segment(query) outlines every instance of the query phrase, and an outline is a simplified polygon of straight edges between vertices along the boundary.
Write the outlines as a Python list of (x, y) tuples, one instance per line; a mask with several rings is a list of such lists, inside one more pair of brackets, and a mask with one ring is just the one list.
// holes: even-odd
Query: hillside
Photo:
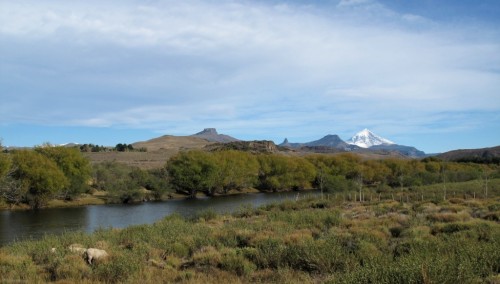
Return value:
[(402, 155), (413, 158), (420, 158), (425, 156), (426, 154), (422, 151), (419, 150), (414, 147), (395, 144), (384, 144), (380, 145), (375, 145), (368, 148), (371, 151), (381, 151), (392, 152), (396, 152)]
[(162, 167), (170, 157), (174, 156), (180, 151), (186, 150), (203, 149), (207, 146), (217, 143), (226, 143), (240, 141), (227, 135), (217, 133), (216, 129), (212, 128), (207, 128), (200, 132), (189, 136), (182, 136), (166, 135), (148, 140), (132, 143), (132, 145), (135, 149), (139, 149), (143, 148), (147, 150), (146, 152), (89, 152), (83, 154), (94, 163), (98, 163), (108, 161), (114, 161), (146, 169)]
[(256, 153), (275, 153), (279, 151), (277, 146), (271, 141), (233, 141), (235, 142), (221, 143), (217, 143), (206, 145), (205, 149), (209, 151), (218, 151), (233, 150), (249, 152)]
[(132, 144), (134, 148), (146, 148), (148, 152), (151, 151), (168, 150), (191, 149), (200, 149), (211, 143), (204, 139), (199, 137), (189, 136), (182, 136), (164, 135), (164, 136), (141, 142), (137, 142)]
[(444, 153), (437, 155), (438, 158), (449, 161), (473, 162), (486, 163), (493, 163), (500, 164), (500, 146), (495, 147), (475, 149), (463, 149), (455, 150)]
[(135, 149), (146, 148), (147, 152), (87, 152), (83, 153), (85, 157), (89, 158), (92, 163), (99, 163), (109, 161), (113, 161), (139, 167), (145, 169), (158, 168), (164, 166), (167, 160), (182, 150), (203, 149), (204, 147), (213, 143), (201, 138), (189, 136), (179, 136), (165, 135), (160, 137), (145, 141), (138, 142), (131, 144)]
[(344, 150), (348, 151), (359, 148), (354, 145), (350, 145), (345, 142), (337, 135), (329, 134), (318, 140), (313, 141), (305, 143), (290, 143), (286, 138), (279, 146), (291, 148), (303, 148), (307, 151), (309, 151), (316, 148), (324, 150), (326, 148), (336, 148), (331, 150), (333, 151)]

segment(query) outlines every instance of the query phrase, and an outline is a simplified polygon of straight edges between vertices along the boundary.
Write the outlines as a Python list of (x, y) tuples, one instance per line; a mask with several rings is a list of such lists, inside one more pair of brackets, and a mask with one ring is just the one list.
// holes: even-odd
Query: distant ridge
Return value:
[(366, 128), (355, 134), (351, 139), (344, 141), (337, 135), (329, 134), (318, 140), (305, 143), (291, 143), (287, 138), (278, 146), (286, 147), (308, 152), (327, 153), (343, 151), (362, 153), (388, 153), (393, 152), (399, 155), (412, 158), (419, 158), (427, 156), (424, 152), (417, 149), (415, 147), (396, 144), (390, 140), (377, 135)]
[(421, 158), (426, 156), (425, 152), (421, 151), (414, 147), (410, 146), (401, 145), (395, 144), (384, 144), (380, 145), (376, 145), (369, 148), (367, 149), (372, 150), (393, 151), (398, 152), (403, 155), (408, 157), (415, 158)]
[(444, 160), (462, 162), (492, 163), (500, 164), (500, 145), (495, 147), (484, 148), (476, 149), (465, 149), (455, 150), (443, 153), (435, 156)]
[(230, 136), (222, 134), (218, 134), (217, 130), (214, 128), (205, 128), (204, 130), (195, 134), (191, 135), (192, 137), (196, 137), (207, 140), (207, 141), (212, 142), (224, 143), (240, 141), (240, 140)]
[(313, 141), (305, 143), (290, 143), (287, 138), (278, 146), (293, 148), (297, 148), (307, 147), (308, 149), (312, 149), (316, 147), (326, 147), (344, 150), (351, 150), (357, 147), (348, 144), (341, 139), (338, 135), (329, 134), (318, 140)]

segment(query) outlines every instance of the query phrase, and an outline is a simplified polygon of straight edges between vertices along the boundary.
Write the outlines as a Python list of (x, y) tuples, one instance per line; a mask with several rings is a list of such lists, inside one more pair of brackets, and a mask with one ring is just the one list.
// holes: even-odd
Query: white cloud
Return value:
[(499, 89), (500, 43), (498, 34), (493, 30), (475, 30), (471, 27), (457, 28), (432, 22), (419, 15), (396, 13), (372, 0), (342, 0), (338, 4), (320, 8), (295, 4), (272, 5), (264, 3), (236, 1), (189, 1), (109, 2), (93, 1), (77, 3), (56, 1), (19, 1), (2, 4), (0, 15), (0, 50), (5, 56), (0, 59), (3, 97), (12, 107), (1, 107), (3, 122), (43, 121), (47, 123), (95, 126), (127, 125), (131, 127), (158, 129), (198, 129), (205, 121), (230, 128), (249, 127), (264, 133), (294, 130), (298, 133), (326, 132), (330, 129), (352, 129), (364, 124), (407, 125), (406, 131), (425, 128), (434, 121), (439, 122), (435, 114), (475, 111), (500, 111)]

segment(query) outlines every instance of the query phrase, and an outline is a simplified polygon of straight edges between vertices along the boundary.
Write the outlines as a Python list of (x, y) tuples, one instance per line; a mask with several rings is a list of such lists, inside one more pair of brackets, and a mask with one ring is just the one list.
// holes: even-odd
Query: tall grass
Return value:
[[(498, 188), (493, 185), (489, 199), (453, 197), (446, 199), (418, 199), (398, 200), (394, 198), (366, 200), (362, 202), (345, 200), (341, 195), (285, 201), (257, 208), (245, 207), (230, 215), (220, 215), (211, 210), (202, 212), (189, 220), (174, 214), (152, 225), (135, 226), (124, 229), (103, 229), (91, 234), (73, 232), (58, 236), (47, 236), (41, 240), (18, 242), (0, 249), (0, 282), (36, 282), (59, 281), (70, 283), (149, 283), (172, 282), (207, 283), (272, 283), (276, 282), (297, 283), (497, 283), (500, 278), (500, 223), (492, 217), (500, 210)], [(69, 251), (68, 246), (74, 243), (106, 250), (110, 255), (107, 259), (88, 265), (82, 256)], [(455, 187), (461, 194), (468, 190), (466, 184)], [(432, 186), (421, 190), (433, 191)]]

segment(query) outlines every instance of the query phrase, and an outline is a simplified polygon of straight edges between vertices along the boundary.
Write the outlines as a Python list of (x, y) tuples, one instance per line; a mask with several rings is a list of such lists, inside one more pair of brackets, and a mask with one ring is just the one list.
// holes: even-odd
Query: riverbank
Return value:
[[(488, 189), (485, 193), (485, 188), (484, 181), (480, 180), (476, 180), (443, 184), (441, 183), (415, 187), (409, 187), (394, 189), (389, 188), (382, 190), (375, 188), (363, 187), (363, 198), (367, 199), (382, 198), (403, 201), (402, 198), (410, 198), (413, 200), (426, 198), (427, 199), (431, 198), (436, 200), (456, 197), (469, 198), (481, 198), (488, 197), (488, 190), (491, 197), (500, 195), (500, 179), (490, 179), (488, 182)], [(114, 204), (123, 204), (119, 202), (112, 202), (107, 197), (107, 192), (94, 190), (92, 194), (84, 194), (79, 198), (71, 201), (54, 199), (41, 209), (58, 208), (67, 208), (93, 205)], [(255, 188), (248, 188), (237, 191), (231, 191), (226, 194), (217, 193), (212, 197), (216, 197), (247, 194), (253, 194), (263, 192)], [(357, 191), (332, 192), (324, 194), (343, 196), (343, 201), (348, 200), (359, 199), (358, 189)], [(0, 202), (0, 211), (10, 210), (14, 211), (19, 210), (32, 210), (27, 204), (11, 205)], [(158, 201), (176, 200), (190, 198), (188, 195), (170, 192)], [(318, 189), (310, 188), (297, 191), (298, 195), (302, 192), (306, 193)], [(196, 195), (197, 198), (207, 198), (206, 194), (199, 191)], [(152, 193), (143, 189), (144, 196), (152, 195)], [(145, 200), (154, 200), (152, 197), (150, 198), (145, 198)], [(145, 202), (141, 200), (135, 203), (140, 203)]]
[[(118, 202), (111, 202), (107, 197), (107, 191), (95, 191), (91, 194), (83, 194), (79, 198), (72, 200), (66, 200), (54, 199), (49, 201), (45, 207), (40, 210), (54, 208), (67, 208), (93, 205), (114, 204), (122, 204)], [(32, 210), (27, 204), (16, 204), (18, 205), (10, 204), (0, 203), (0, 211), (9, 210), (13, 211), (20, 210)], [(244, 194), (251, 194), (260, 193), (259, 189), (251, 188), (243, 189), (239, 191), (232, 191), (225, 194), (216, 194), (212, 197), (228, 196)], [(162, 201), (186, 199), (191, 197), (186, 195), (173, 192), (168, 194), (161, 199), (155, 201)], [(149, 196), (152, 194), (145, 190), (144, 189), (145, 196), (145, 200), (154, 200)], [(199, 191), (196, 196), (198, 198), (205, 198), (207, 195)], [(309, 191), (315, 189), (306, 189), (303, 191)], [(139, 201), (135, 203), (141, 203), (146, 201)]]
[[(74, 200), (66, 200), (54, 199), (49, 201), (46, 206), (40, 209), (57, 208), (63, 208), (78, 207), (92, 205), (99, 205), (106, 204), (106, 199), (102, 196), (104, 195), (84, 194), (82, 196)], [(0, 204), (0, 210), (10, 210), (14, 211), (19, 210), (32, 210), (27, 204), (16, 204), (18, 205), (10, 204)]]
[[(19, 242), (0, 248), (0, 282), (37, 282), (58, 281), (76, 283), (160, 283), (168, 282), (197, 283), (390, 283), (497, 283), (500, 279), (500, 226), (499, 222), (500, 202), (498, 195), (479, 199), (454, 197), (447, 200), (432, 201), (426, 200), (395, 201), (391, 200), (347, 201), (331, 195), (327, 198), (301, 198), (268, 205), (256, 209), (245, 207), (232, 214), (221, 215), (209, 210), (187, 219), (174, 214), (152, 225), (143, 225), (120, 229), (99, 230), (91, 235), (79, 232), (67, 233), (61, 236), (46, 236), (42, 240)], [(71, 252), (68, 247), (75, 243), (104, 250), (109, 254), (108, 259), (88, 265), (82, 256)]]

